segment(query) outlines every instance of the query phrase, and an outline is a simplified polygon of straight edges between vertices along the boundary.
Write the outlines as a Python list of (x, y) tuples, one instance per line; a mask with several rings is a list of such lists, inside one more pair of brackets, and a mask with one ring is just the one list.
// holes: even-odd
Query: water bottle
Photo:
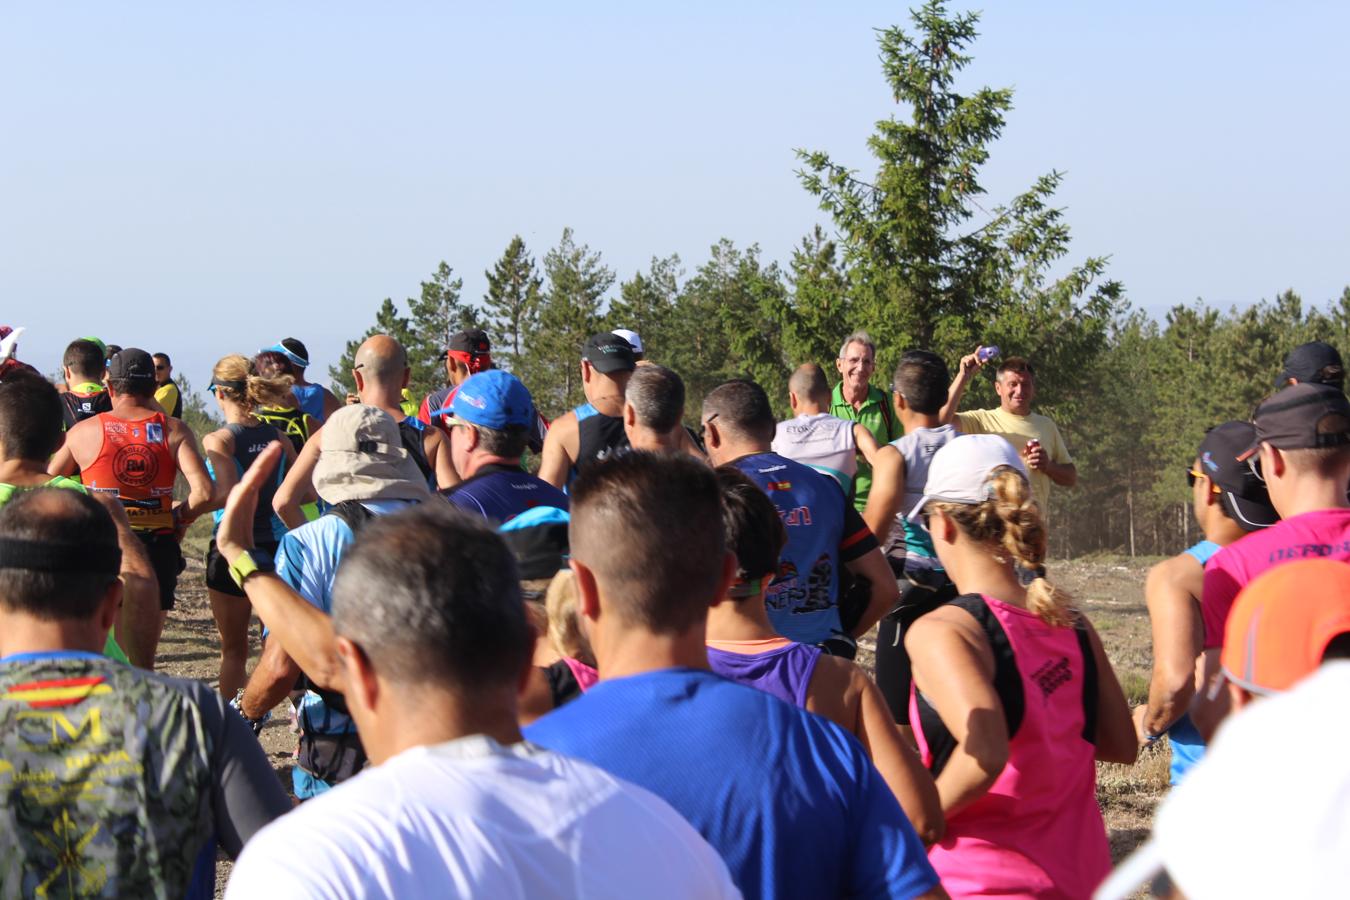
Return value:
[(977, 358), (980, 363), (986, 363), (991, 359), (999, 355), (1000, 351), (997, 346), (991, 345), (980, 347), (976, 354)]

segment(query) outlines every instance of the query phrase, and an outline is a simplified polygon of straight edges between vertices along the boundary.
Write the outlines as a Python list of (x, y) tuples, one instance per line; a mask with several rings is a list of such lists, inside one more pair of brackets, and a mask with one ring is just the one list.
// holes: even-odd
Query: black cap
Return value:
[(143, 379), (153, 381), (155, 377), (154, 363), (151, 355), (142, 349), (134, 348), (126, 348), (116, 353), (111, 359), (108, 366), (108, 377), (113, 380), (130, 379)]
[(1239, 458), (1244, 460), (1255, 454), (1263, 441), (1279, 449), (1291, 450), (1341, 446), (1350, 444), (1350, 400), (1337, 388), (1315, 383), (1301, 383), (1284, 388), (1258, 406), (1253, 418), (1256, 436)]
[(596, 370), (605, 374), (620, 371), (635, 371), (636, 361), (632, 347), (627, 340), (611, 332), (606, 332), (593, 335), (585, 342), (582, 353), (582, 358), (591, 363)]
[(1208, 431), (1199, 448), (1200, 469), (1219, 490), (1224, 508), (1229, 517), (1248, 532), (1273, 525), (1279, 518), (1269, 499), (1265, 484), (1257, 474), (1254, 466), (1238, 459), (1255, 439), (1256, 429), (1251, 423), (1231, 421), (1214, 427)]
[(477, 355), (490, 353), (490, 343), (486, 331), (479, 329), (468, 329), (457, 332), (450, 337), (447, 350)]
[(1284, 387), (1291, 378), (1299, 383), (1319, 383), (1341, 388), (1345, 374), (1342, 359), (1338, 351), (1330, 345), (1321, 341), (1312, 341), (1294, 348), (1285, 358), (1282, 371), (1276, 383), (1276, 387)]
[(569, 548), (568, 524), (570, 517), (567, 511), (550, 507), (535, 507), (519, 515), (501, 527), (500, 533), (516, 557), (520, 579), (527, 580), (551, 578), (565, 566)]

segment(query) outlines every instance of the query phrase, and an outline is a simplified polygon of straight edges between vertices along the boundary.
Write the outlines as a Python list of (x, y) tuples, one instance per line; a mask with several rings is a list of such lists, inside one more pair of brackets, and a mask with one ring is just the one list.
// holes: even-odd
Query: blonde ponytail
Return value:
[(220, 359), (213, 370), (212, 381), (218, 394), (237, 403), (251, 407), (268, 406), (288, 408), (295, 404), (290, 389), (294, 379), (289, 376), (278, 376), (266, 377), (258, 374), (253, 361), (242, 355), (232, 354)]
[(1051, 583), (1045, 576), (1044, 562), (1048, 543), (1044, 520), (1025, 477), (1015, 468), (1003, 466), (992, 471), (988, 483), (990, 499), (981, 504), (960, 504), (940, 502), (935, 504), (973, 540), (998, 547), (1018, 568), (1034, 576), (1027, 590), (1027, 608), (1048, 624), (1056, 626), (1074, 625), (1078, 617), (1071, 596)]

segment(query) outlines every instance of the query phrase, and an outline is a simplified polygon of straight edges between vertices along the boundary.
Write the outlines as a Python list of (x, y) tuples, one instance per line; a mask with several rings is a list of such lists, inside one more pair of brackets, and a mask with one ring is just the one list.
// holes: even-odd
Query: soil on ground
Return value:
[[(1143, 598), (1143, 582), (1148, 566), (1158, 560), (1103, 557), (1083, 560), (1059, 561), (1049, 566), (1050, 577), (1070, 592), (1086, 612), (1099, 633), (1131, 706), (1146, 700), (1151, 664), (1151, 643), (1148, 618)], [(1167, 791), (1169, 754), (1165, 740), (1145, 750), (1134, 767), (1098, 763), (1097, 795), (1109, 830), (1113, 858), (1118, 862), (1148, 837), (1156, 807)], [(202, 553), (195, 553), (180, 580), (176, 609), (169, 616), (159, 650), (158, 670), (172, 675), (199, 679), (214, 684), (219, 672), (219, 642), (203, 582)], [(292, 759), (296, 738), (289, 726), (288, 704), (282, 701), (259, 738), (285, 788), (290, 791)], [(860, 642), (859, 662), (871, 670), (875, 631)], [(217, 877), (217, 896), (221, 895), (231, 865), (222, 855)], [(251, 631), (251, 671), (260, 648), (257, 620)]]

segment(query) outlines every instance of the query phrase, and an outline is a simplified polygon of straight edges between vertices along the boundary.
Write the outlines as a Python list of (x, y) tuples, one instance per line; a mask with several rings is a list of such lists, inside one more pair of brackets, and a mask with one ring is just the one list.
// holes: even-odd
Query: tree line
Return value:
[[(477, 302), (462, 296), (462, 279), (443, 261), (401, 307), (386, 297), (366, 334), (388, 332), (409, 347), (416, 396), (443, 384), (442, 353), (448, 333), (475, 326), (488, 331), (496, 363), (522, 377), (545, 416), (554, 417), (582, 400), (577, 362), (583, 340), (597, 331), (625, 326), (641, 334), (649, 357), (678, 371), (685, 380), (692, 422), (707, 391), (728, 378), (749, 377), (761, 384), (787, 416), (787, 379), (795, 365), (814, 360), (830, 370), (843, 338), (865, 328), (878, 343), (876, 385), (885, 389), (901, 353), (920, 346), (942, 354), (951, 366), (981, 342), (1033, 360), (1038, 374), (1037, 410), (1054, 417), (1065, 435), (1082, 476), (1076, 490), (1054, 492), (1051, 512), (1053, 551), (1064, 556), (1086, 552), (1173, 553), (1195, 537), (1185, 473), (1207, 426), (1245, 417), (1272, 388), (1286, 351), (1312, 338), (1350, 347), (1350, 288), (1323, 308), (1305, 304), (1291, 291), (1242, 309), (1217, 310), (1201, 300), (1173, 307), (1160, 322), (1132, 307), (1120, 282), (1107, 278), (1107, 256), (1068, 261), (1071, 231), (1053, 196), (1065, 175), (1052, 169), (1020, 194), (998, 204), (985, 201), (978, 175), (1013, 106), (1011, 89), (960, 89), (958, 75), (969, 63), (979, 15), (950, 12), (936, 0), (911, 13), (911, 24), (878, 31), (881, 66), (900, 112), (879, 121), (866, 146), (873, 160), (868, 176), (823, 150), (799, 149), (797, 177), (830, 220), (809, 229), (784, 265), (724, 238), (711, 246), (707, 259), (691, 271), (677, 255), (653, 256), (647, 268), (624, 280), (569, 228), (540, 258), (516, 235), (486, 273), (489, 288)], [(990, 372), (971, 386), (966, 405), (996, 406)], [(351, 357), (364, 334), (330, 372), (337, 391), (350, 391)]]

